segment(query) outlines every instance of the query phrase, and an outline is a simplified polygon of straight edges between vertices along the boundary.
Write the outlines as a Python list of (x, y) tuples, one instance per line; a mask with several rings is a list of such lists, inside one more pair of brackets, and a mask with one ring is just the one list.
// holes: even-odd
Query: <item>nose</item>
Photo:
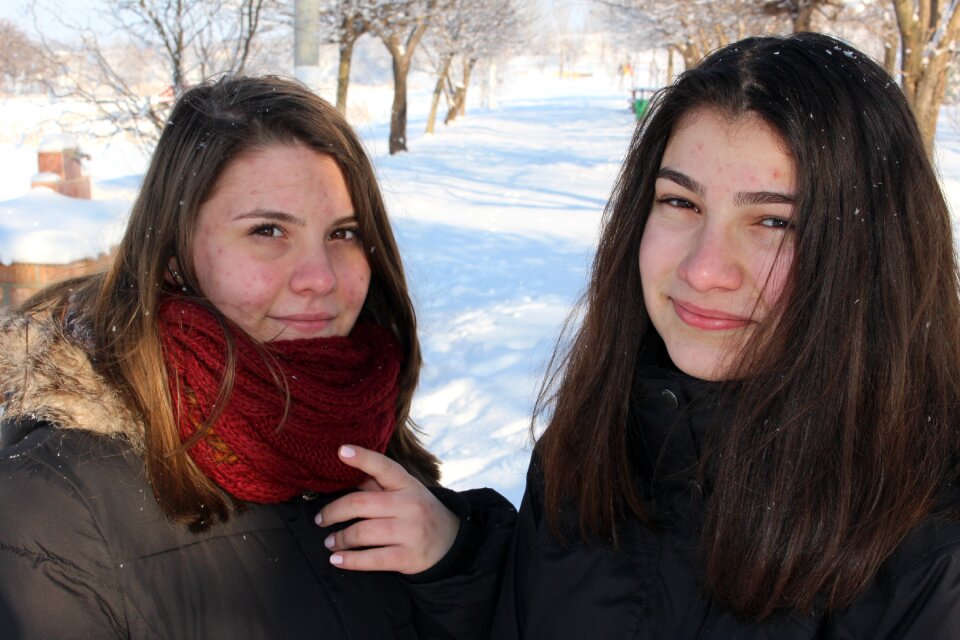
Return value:
[(705, 224), (693, 238), (692, 242), (678, 267), (678, 277), (697, 291), (706, 291), (714, 289), (737, 290), (743, 283), (743, 270), (739, 260), (736, 244), (720, 226)]
[(292, 292), (317, 295), (326, 295), (335, 291), (338, 285), (338, 280), (334, 263), (327, 248), (321, 245), (304, 250), (301, 254), (295, 257), (290, 276), (290, 287)]

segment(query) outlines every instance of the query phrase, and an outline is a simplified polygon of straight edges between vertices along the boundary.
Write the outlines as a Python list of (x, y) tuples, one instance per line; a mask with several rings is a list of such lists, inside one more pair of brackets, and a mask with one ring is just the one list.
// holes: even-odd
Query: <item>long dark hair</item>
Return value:
[[(181, 442), (171, 403), (156, 319), (159, 304), (170, 295), (188, 295), (211, 310), (226, 328), (229, 321), (203, 298), (194, 269), (191, 241), (196, 231), (200, 206), (208, 198), (226, 165), (239, 155), (268, 145), (300, 143), (335, 160), (343, 172), (371, 270), (371, 282), (361, 315), (393, 330), (402, 344), (404, 358), (400, 373), (396, 415), (397, 427), (386, 452), (425, 484), (436, 484), (440, 475), (437, 459), (420, 445), (409, 412), (422, 363), (414, 314), (399, 254), (373, 168), (357, 136), (337, 110), (296, 81), (269, 77), (226, 77), (192, 87), (175, 104), (155, 150), (111, 268), (106, 273), (70, 281), (37, 294), (25, 303), (23, 311), (69, 309), (91, 319), (95, 338), (94, 366), (120, 389), (132, 412), (144, 422), (146, 470), (158, 501), (171, 519), (201, 528), (217, 518), (227, 519), (232, 501), (194, 465)], [(184, 287), (171, 287), (165, 278), (171, 256), (176, 258)], [(233, 381), (233, 353), (230, 348), (220, 396), (228, 397)], [(207, 418), (208, 427), (217, 416)]]
[(664, 149), (679, 120), (694, 109), (709, 108), (729, 115), (757, 115), (780, 134), (793, 156), (797, 172), (796, 245), (788, 286), (742, 353), (742, 364), (723, 388), (733, 403), (731, 423), (713, 430), (708, 465), (712, 483), (703, 535), (705, 581), (710, 596), (748, 618), (763, 619), (778, 610), (810, 611), (817, 601), (831, 610), (847, 604), (861, 591), (906, 534), (933, 511), (946, 485), (958, 475), (960, 387), (960, 306), (957, 269), (947, 206), (910, 108), (893, 79), (861, 52), (828, 36), (810, 33), (781, 37), (748, 38), (714, 52), (658, 95), (637, 130), (608, 206), (580, 326), (568, 348), (558, 347), (534, 415), (551, 416), (537, 447), (544, 468), (546, 511), (556, 532), (562, 531), (555, 514), (571, 502), (579, 511), (580, 534), (616, 540), (617, 523), (630, 516), (650, 524), (649, 512), (639, 494), (629, 446), (628, 413), (636, 363), (643, 342), (655, 334), (643, 304), (637, 254)]

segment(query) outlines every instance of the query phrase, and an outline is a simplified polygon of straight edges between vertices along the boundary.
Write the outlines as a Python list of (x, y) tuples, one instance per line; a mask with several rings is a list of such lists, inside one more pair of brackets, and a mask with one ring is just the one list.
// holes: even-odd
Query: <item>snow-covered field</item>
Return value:
[[(444, 481), (455, 489), (491, 485), (519, 504), (530, 449), (529, 414), (546, 363), (562, 323), (585, 282), (603, 208), (635, 124), (615, 79), (599, 72), (589, 77), (558, 79), (555, 68), (519, 65), (503, 71), (495, 108), (480, 108), (480, 90), (467, 116), (431, 136), (423, 134), (429, 79), (414, 79), (408, 133), (409, 153), (390, 157), (386, 151), (389, 87), (360, 88), (354, 93), (370, 120), (357, 125), (377, 166), (401, 246), (420, 321), (425, 365), (413, 413), (431, 448), (444, 460)], [(0, 260), (65, 260), (106, 246), (116, 238), (143, 169), (143, 157), (133, 146), (121, 141), (80, 141), (91, 156), (87, 170), (94, 178), (94, 200), (85, 204), (28, 187), (35, 165), (36, 128), (53, 117), (50, 105), (22, 98), (0, 101)], [(939, 130), (939, 168), (954, 212), (960, 213), (960, 128), (945, 110)]]

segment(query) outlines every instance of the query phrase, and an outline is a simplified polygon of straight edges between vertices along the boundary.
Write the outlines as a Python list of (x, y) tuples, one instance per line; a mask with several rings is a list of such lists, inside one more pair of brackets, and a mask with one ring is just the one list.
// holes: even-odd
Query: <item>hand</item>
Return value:
[(348, 494), (326, 505), (316, 516), (317, 525), (328, 526), (356, 519), (361, 520), (327, 537), (325, 544), (333, 553), (330, 558), (331, 563), (343, 569), (363, 571), (395, 571), (405, 574), (415, 574), (430, 568), (444, 556), (452, 545), (459, 529), (459, 519), (445, 507), (417, 480), (411, 476), (396, 462), (379, 453), (358, 446), (344, 445), (337, 451), (341, 461), (368, 474), (368, 478), (358, 486), (359, 491)]

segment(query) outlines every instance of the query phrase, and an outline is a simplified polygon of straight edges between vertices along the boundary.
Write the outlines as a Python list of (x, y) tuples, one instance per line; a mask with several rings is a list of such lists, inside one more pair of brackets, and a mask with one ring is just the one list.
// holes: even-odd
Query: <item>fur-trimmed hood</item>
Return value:
[(126, 438), (138, 451), (143, 451), (144, 431), (142, 423), (132, 415), (116, 388), (93, 369), (87, 350), (78, 336), (65, 334), (61, 326), (44, 315), (7, 314), (0, 317), (0, 392), (2, 396), (4, 420), (31, 419), (51, 422), (61, 428), (85, 430), (103, 435)]

